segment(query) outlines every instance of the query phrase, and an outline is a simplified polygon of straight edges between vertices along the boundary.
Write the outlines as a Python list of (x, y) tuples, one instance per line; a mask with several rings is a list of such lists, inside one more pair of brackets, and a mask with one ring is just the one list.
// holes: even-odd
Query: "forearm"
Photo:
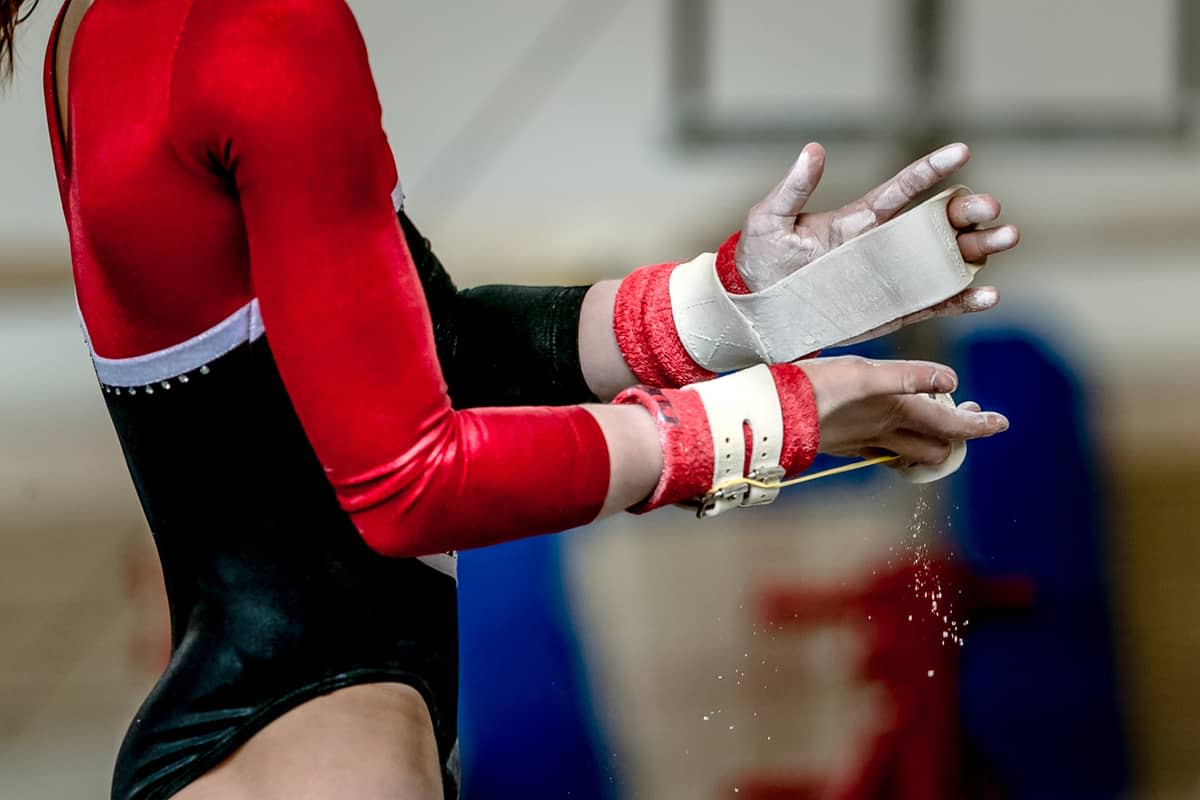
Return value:
[(626, 388), (638, 383), (638, 379), (630, 369), (623, 356), (615, 334), (613, 322), (615, 302), (621, 281), (611, 280), (598, 283), (591, 287), (583, 299), (578, 328), (578, 349), (581, 371), (588, 387), (595, 396), (603, 400), (609, 400)]
[[(445, 436), (439, 446), (416, 454), (423, 465), (406, 476), (395, 472), (356, 485), (353, 500), (344, 490), (338, 494), (349, 504), (356, 524), (371, 547), (390, 556), (417, 556), (445, 550), (477, 548), (572, 527), (620, 512), (645, 500), (654, 492), (664, 473), (664, 456), (653, 415), (638, 405), (589, 405), (554, 409), (480, 409), (455, 412), (444, 420)], [(693, 429), (704, 425), (695, 415), (687, 421)]]
[[(639, 269), (622, 280), (603, 281), (590, 287), (545, 287), (490, 285), (459, 291), (435, 254), (403, 210), (398, 215), (430, 309), (440, 361), (455, 408), (532, 405), (570, 405), (610, 399), (636, 383), (675, 387), (715, 376), (694, 364), (675, 333), (663, 281), (674, 264)], [(733, 290), (741, 284), (731, 260), (736, 237), (722, 246), (718, 263), (722, 281)], [(615, 315), (620, 315), (623, 325), (614, 327)]]
[[(954, 144), (916, 163), (857, 202), (830, 214), (801, 214), (801, 207), (820, 177), (825, 155), (819, 148), (807, 147), (788, 178), (750, 212), (747, 240), (738, 233), (726, 240), (714, 254), (687, 264), (665, 264), (638, 269), (623, 279), (574, 290), (570, 304), (554, 311), (554, 336), (529, 337), (555, 298), (532, 289), (507, 307), (510, 313), (485, 324), (462, 342), (478, 341), (480, 358), (464, 359), (455, 351), (444, 362), (452, 378), (452, 393), (470, 402), (569, 403), (610, 398), (635, 383), (677, 388), (755, 364), (795, 360), (827, 346), (860, 342), (925, 319), (985, 310), (999, 299), (994, 288), (968, 289), (937, 303), (962, 287), (960, 276), (975, 272), (961, 261), (975, 262), (1016, 245), (1017, 231), (1012, 226), (976, 232), (973, 226), (995, 220), (1000, 207), (991, 196), (956, 193), (935, 209), (925, 208), (926, 221), (946, 229), (925, 247), (941, 254), (946, 236), (957, 235), (960, 253), (948, 253), (944, 275), (954, 277), (953, 285), (931, 288), (926, 277), (929, 252), (905, 260), (917, 230), (924, 224), (917, 213), (902, 226), (907, 238), (897, 246), (887, 241), (837, 264), (823, 263), (824, 279), (816, 268), (805, 271), (794, 285), (782, 286), (789, 275), (896, 216), (918, 191), (929, 188), (966, 162), (966, 147)], [(472, 363), (504, 365), (469, 393), (454, 388), (479, 373)], [(855, 296), (880, 294), (890, 301), (863, 305)], [(755, 287), (748, 286), (742, 263), (757, 267)], [(489, 294), (513, 287), (484, 287), (476, 300), (486, 304)], [(748, 293), (767, 289), (745, 304), (728, 299)], [(490, 319), (467, 308), (461, 313), (468, 319)], [(464, 375), (457, 368), (460, 361), (470, 368)]]
[(588, 287), (535, 287), (495, 285), (478, 287), (458, 292), (452, 324), (437, 325), (439, 354), (454, 405), (458, 408), (493, 406), (539, 405), (561, 406), (595, 401), (597, 397), (590, 389), (580, 365), (580, 313)]
[(610, 477), (606, 498), (600, 513), (601, 517), (617, 513), (634, 505), (649, 496), (659, 481), (663, 471), (663, 455), (654, 419), (643, 407), (626, 405), (589, 405), (584, 408), (592, 414), (604, 435), (607, 444), (610, 466)]

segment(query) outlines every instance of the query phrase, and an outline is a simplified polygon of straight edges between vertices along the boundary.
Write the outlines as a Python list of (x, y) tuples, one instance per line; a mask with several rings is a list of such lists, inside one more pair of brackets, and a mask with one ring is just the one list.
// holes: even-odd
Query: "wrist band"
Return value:
[(676, 264), (663, 264), (638, 269), (626, 277), (620, 284), (614, 306), (614, 333), (622, 356), (630, 370), (643, 385), (674, 388), (716, 377), (715, 373), (697, 365), (683, 345), (672, 318), (669, 278)]

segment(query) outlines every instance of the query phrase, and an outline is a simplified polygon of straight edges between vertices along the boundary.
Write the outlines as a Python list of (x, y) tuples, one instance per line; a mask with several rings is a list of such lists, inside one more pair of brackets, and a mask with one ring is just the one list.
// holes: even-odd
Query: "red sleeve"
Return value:
[(581, 408), (452, 411), (437, 359), (428, 309), (390, 200), (397, 179), (364, 44), (344, 0), (208, 0), (195, 6), (176, 65), (172, 104), (182, 147), (197, 149), (235, 182), (246, 227), (252, 277), (275, 362), (305, 430), (342, 503), (371, 547), (390, 555), (409, 556), (491, 544), (517, 537), (571, 528), (596, 518), (606, 494), (610, 467), (605, 439), (591, 415)]

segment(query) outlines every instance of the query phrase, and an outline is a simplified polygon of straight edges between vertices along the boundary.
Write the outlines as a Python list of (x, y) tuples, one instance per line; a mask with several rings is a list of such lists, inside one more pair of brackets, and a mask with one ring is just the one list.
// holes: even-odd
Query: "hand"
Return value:
[(943, 463), (950, 453), (950, 442), (987, 437), (1008, 429), (1008, 421), (1002, 414), (982, 411), (976, 403), (964, 403), (954, 410), (930, 398), (927, 394), (951, 392), (957, 387), (957, 377), (951, 368), (936, 363), (917, 361), (873, 361), (853, 356), (815, 359), (796, 363), (806, 373), (813, 387), (820, 424), (820, 452), (843, 456), (877, 456), (888, 452), (902, 457), (893, 466)]
[[(950, 144), (913, 163), (863, 197), (835, 211), (804, 214), (803, 209), (820, 182), (825, 164), (825, 150), (814, 142), (805, 147), (786, 178), (749, 211), (735, 255), (737, 269), (752, 292), (767, 287), (847, 241), (888, 221), (905, 209), (915, 197), (961, 169), (969, 159), (969, 150), (965, 144)], [(997, 220), (1001, 205), (989, 194), (972, 194), (954, 198), (948, 206), (949, 221), (959, 231), (958, 242), (964, 261), (982, 264), (988, 256), (1009, 250), (1019, 242), (1019, 230), (1012, 224), (979, 231), (976, 226)], [(844, 344), (864, 341), (928, 319), (987, 310), (1000, 302), (996, 287), (986, 286), (968, 289), (946, 302), (896, 321)]]

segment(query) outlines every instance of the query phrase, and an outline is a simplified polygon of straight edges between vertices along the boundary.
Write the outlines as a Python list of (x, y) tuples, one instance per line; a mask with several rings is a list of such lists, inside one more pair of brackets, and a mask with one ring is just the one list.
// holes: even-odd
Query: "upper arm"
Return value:
[(216, 162), (234, 184), (244, 220), (252, 281), (276, 364), (312, 443), (332, 477), (361, 475), (395, 459), (414, 434), (449, 413), (449, 403), (438, 367), (427, 308), (391, 202), (397, 177), (363, 40), (344, 0), (250, 0), (235, 6), (228, 0), (207, 0), (192, 13), (176, 65), (174, 105), (183, 145)]
[[(603, 505), (609, 466), (604, 434), (584, 408), (454, 413), (439, 366), (426, 299), (392, 205), (395, 171), (362, 38), (343, 0), (241, 0), (203, 0), (177, 65), (175, 111), (180, 129), (177, 147), (217, 164), (235, 188), (245, 228), (251, 278), (275, 363), (304, 430), (344, 505), (373, 547), (393, 555), (429, 553), (569, 527), (591, 520)], [(549, 494), (528, 475), (554, 474), (557, 490)]]

